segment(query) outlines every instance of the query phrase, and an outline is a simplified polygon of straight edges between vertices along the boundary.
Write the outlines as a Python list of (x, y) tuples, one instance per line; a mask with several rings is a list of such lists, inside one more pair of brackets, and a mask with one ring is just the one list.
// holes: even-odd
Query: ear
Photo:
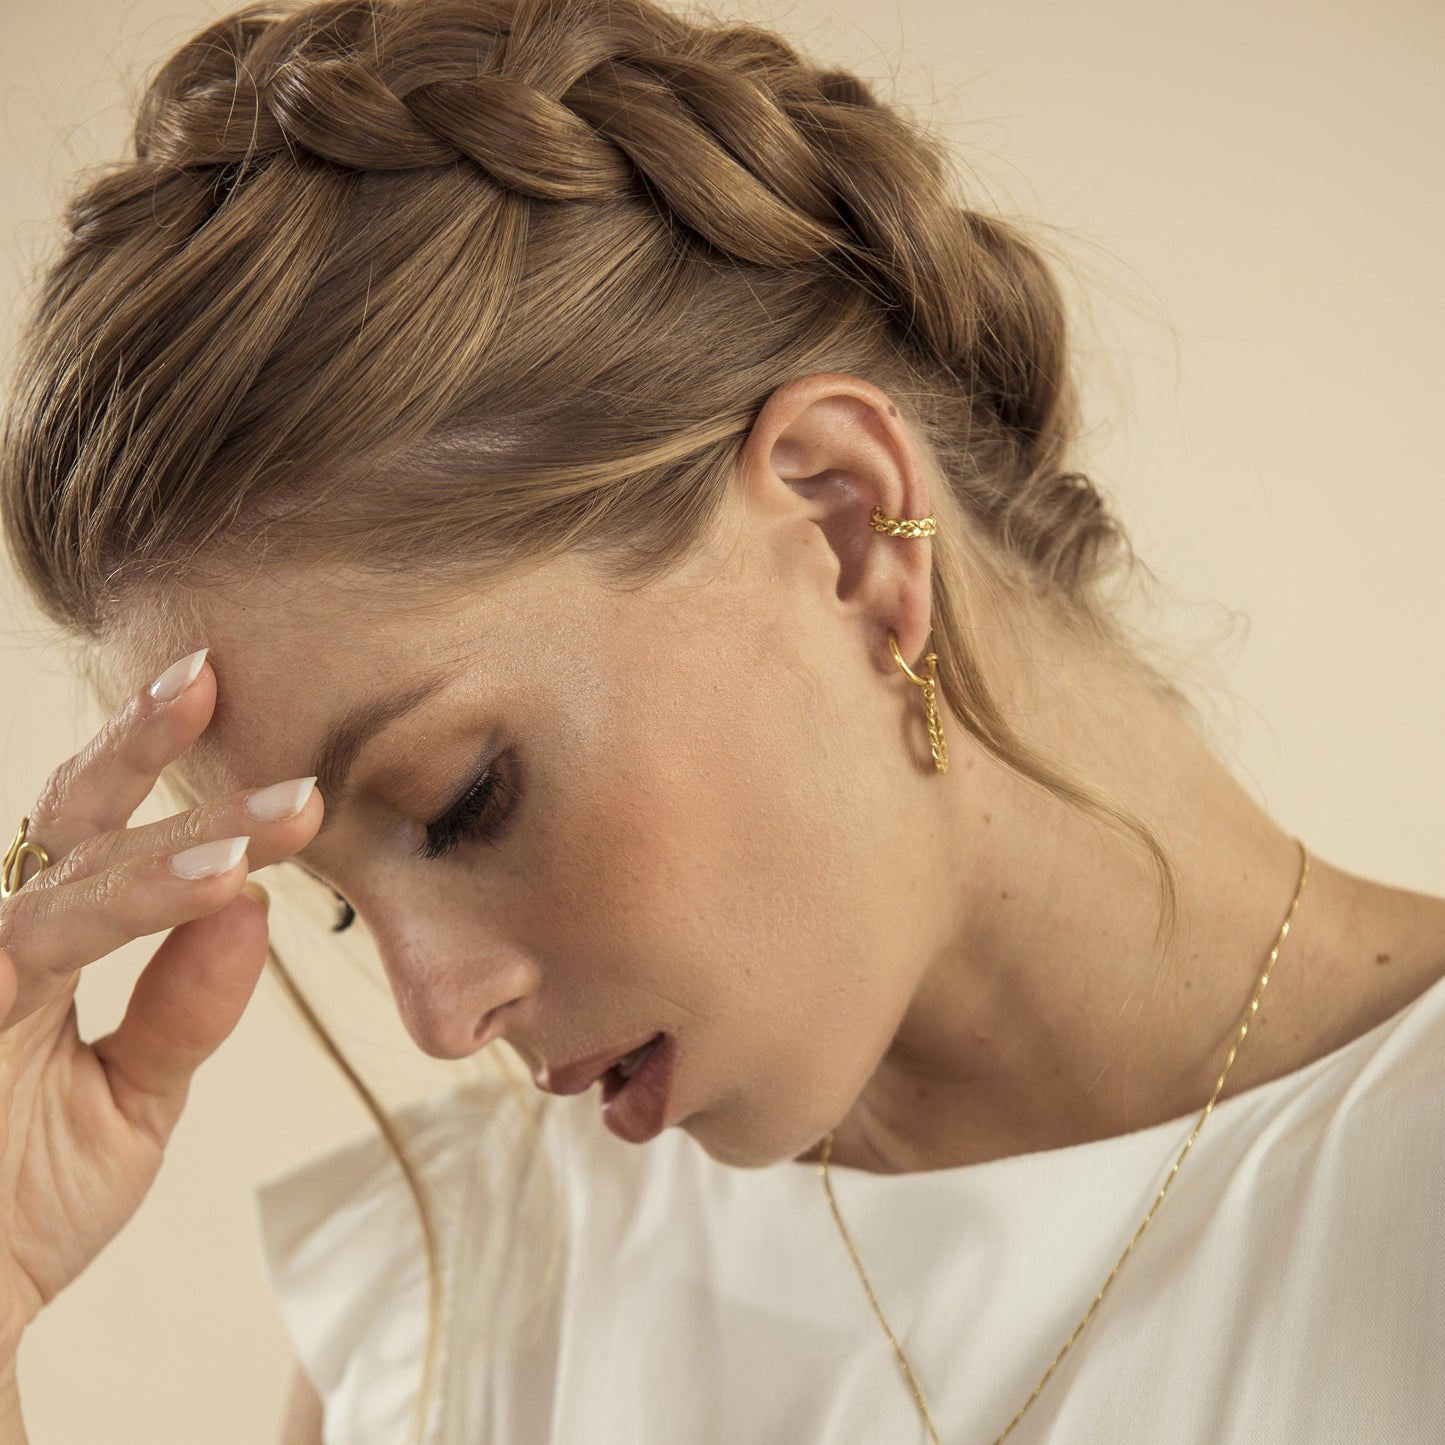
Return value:
[(929, 538), (899, 538), (877, 531), (868, 520), (875, 504), (890, 518), (921, 518), (931, 514), (927, 469), (911, 430), (887, 394), (867, 381), (846, 374), (818, 373), (792, 380), (770, 394), (744, 444), (736, 477), (747, 510), (779, 524), (774, 536), (781, 550), (780, 565), (795, 567), (818, 554), (837, 598), (869, 627), (869, 647), (884, 670), (898, 671), (887, 640), (891, 628), (904, 658), (917, 672), (930, 632), (932, 543)]

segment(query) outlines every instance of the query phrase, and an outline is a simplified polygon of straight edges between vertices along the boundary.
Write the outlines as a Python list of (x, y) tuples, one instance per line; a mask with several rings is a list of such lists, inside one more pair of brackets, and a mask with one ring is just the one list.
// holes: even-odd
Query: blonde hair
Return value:
[[(1018, 775), (1136, 842), (1158, 872), (1161, 938), (1175, 928), (1177, 884), (1161, 842), (1144, 822), (1018, 736), (995, 701), (970, 635), (969, 573), (983, 571), (1040, 605), (1069, 636), (1124, 657), (1163, 698), (1190, 707), (1108, 605), (1106, 581), (1139, 562), (1092, 482), (1070, 464), (1080, 422), (1061, 288), (1023, 225), (969, 208), (942, 146), (852, 74), (813, 65), (777, 35), (753, 26), (685, 19), (644, 0), (324, 0), (249, 6), (205, 28), (161, 66), (138, 105), (133, 156), (86, 182), (68, 206), (68, 240), (44, 278), (5, 422), (0, 497), (10, 554), (45, 615), (89, 644), (105, 641), (134, 602), (276, 562), (345, 562), (371, 569), (394, 595), (486, 581), (582, 547), (617, 585), (645, 585), (685, 558), (717, 515), (728, 477), (763, 402), (787, 379), (820, 371), (854, 373), (887, 391), (938, 468), (931, 607), (940, 693), (956, 723)], [(416, 1197), (438, 1285), (424, 1195), (386, 1118), (273, 953), (270, 963), (372, 1110)]]

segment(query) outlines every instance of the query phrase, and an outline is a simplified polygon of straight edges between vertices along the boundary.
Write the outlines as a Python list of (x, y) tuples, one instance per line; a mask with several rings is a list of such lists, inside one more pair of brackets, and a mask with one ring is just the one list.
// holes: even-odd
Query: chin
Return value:
[(774, 1119), (771, 1129), (748, 1130), (737, 1126), (735, 1114), (730, 1121), (725, 1114), (721, 1119), (715, 1111), (707, 1110), (691, 1116), (678, 1127), (691, 1136), (713, 1160), (728, 1167), (743, 1169), (759, 1169), (794, 1160), (814, 1149), (827, 1129), (811, 1131), (805, 1126)]

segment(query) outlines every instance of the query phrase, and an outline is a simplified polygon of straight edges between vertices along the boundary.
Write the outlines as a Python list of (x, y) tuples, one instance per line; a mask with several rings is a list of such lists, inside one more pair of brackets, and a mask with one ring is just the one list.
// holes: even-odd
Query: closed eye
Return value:
[(521, 792), (513, 780), (518, 765), (512, 754), (504, 753), (493, 762), (489, 762), (468, 785), (460, 797), (438, 818), (426, 826), (424, 841), (415, 850), (418, 856), (430, 859), (440, 858), (454, 851), (462, 841), (486, 841), (495, 844), (514, 815)]
[[(493, 762), (489, 762), (442, 815), (426, 826), (424, 839), (415, 850), (417, 856), (430, 859), (440, 858), (454, 851), (462, 841), (486, 841), (495, 845), (514, 816), (521, 794), (515, 778), (519, 765), (512, 753), (504, 753)], [(350, 928), (357, 918), (356, 910), (340, 892), (326, 884), (340, 906), (338, 917), (331, 930), (338, 933)]]

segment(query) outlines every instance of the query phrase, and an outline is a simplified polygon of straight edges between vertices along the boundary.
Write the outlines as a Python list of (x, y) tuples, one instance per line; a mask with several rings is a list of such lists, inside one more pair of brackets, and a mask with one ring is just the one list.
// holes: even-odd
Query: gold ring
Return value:
[(14, 840), (6, 852), (3, 861), (3, 869), (0, 873), (0, 899), (8, 898), (18, 891), (23, 885), (22, 872), (27, 854), (39, 860), (41, 872), (51, 864), (48, 854), (40, 844), (24, 841), (30, 819), (28, 815), (23, 818)]

